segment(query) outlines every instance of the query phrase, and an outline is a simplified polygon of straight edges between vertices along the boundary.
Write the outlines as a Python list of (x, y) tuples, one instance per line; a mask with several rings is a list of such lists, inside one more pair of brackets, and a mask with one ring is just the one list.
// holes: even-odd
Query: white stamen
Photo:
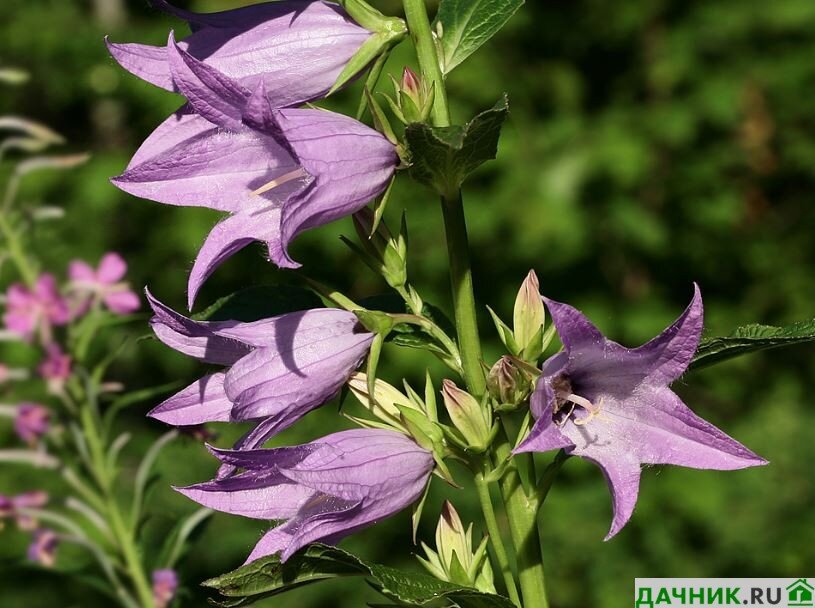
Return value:
[(280, 176), (277, 178), (267, 183), (251, 193), (253, 195), (260, 195), (286, 183), (305, 176), (308, 174), (302, 167)]

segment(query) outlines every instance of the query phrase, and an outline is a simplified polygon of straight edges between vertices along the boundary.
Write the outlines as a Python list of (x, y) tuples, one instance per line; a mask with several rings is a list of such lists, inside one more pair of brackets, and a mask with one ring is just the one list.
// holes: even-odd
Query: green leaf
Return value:
[(234, 320), (249, 322), (286, 313), (315, 308), (322, 308), (323, 304), (317, 296), (309, 290), (295, 286), (283, 285), (276, 286), (266, 285), (252, 287), (238, 291), (223, 297), (201, 312), (193, 315), (193, 319), (213, 321)]
[(815, 319), (781, 327), (753, 324), (741, 327), (728, 336), (703, 339), (691, 363), (691, 369), (698, 369), (722, 362), (741, 355), (767, 349), (815, 341)]
[(467, 177), (483, 163), (496, 157), (501, 128), (508, 114), (508, 99), (505, 94), (490, 110), (482, 112), (464, 126), (436, 127), (421, 123), (412, 123), (406, 127), (405, 138), (408, 145), (411, 161), (411, 174), (418, 181), (434, 188), (442, 195), (448, 195), (458, 190)]
[(369, 564), (341, 549), (318, 544), (312, 544), (283, 563), (275, 556), (260, 559), (234, 571), (204, 582), (204, 586), (216, 589), (227, 599), (212, 603), (225, 607), (245, 606), (260, 600), (306, 584), (341, 577), (357, 576), (366, 577), (374, 588), (390, 600), (402, 605), (420, 607), (435, 605), (439, 599), (447, 599), (463, 608), (512, 608), (513, 604), (502, 596), (486, 594), (473, 589), (441, 581), (423, 574), (401, 571), (377, 564)]
[(500, 30), (518, 9), (524, 4), (524, 0), (442, 0), (434, 24), (434, 28), (439, 38), (441, 68), (444, 74), (448, 74)]

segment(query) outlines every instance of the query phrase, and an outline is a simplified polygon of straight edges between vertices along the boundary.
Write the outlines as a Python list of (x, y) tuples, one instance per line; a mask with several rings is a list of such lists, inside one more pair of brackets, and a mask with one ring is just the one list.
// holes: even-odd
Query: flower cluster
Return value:
[[(188, 102), (154, 131), (138, 150), (123, 174), (111, 180), (117, 187), (138, 196), (171, 205), (207, 207), (229, 213), (206, 237), (188, 279), (188, 303), (191, 308), (204, 281), (232, 254), (256, 240), (266, 244), (270, 261), (282, 268), (298, 267), (288, 250), (297, 234), (359, 211), (388, 188), (399, 160), (394, 144), (378, 132), (345, 115), (296, 106), (322, 98), (333, 88), (350, 61), (376, 34), (356, 24), (340, 7), (329, 3), (285, 0), (209, 15), (188, 14), (160, 1), (155, 4), (194, 25), (194, 34), (178, 42), (171, 31), (166, 48), (108, 43), (112, 54), (124, 68), (153, 84), (183, 94)], [(255, 427), (230, 451), (212, 450), (223, 464), (217, 480), (180, 490), (210, 508), (287, 523), (271, 529), (248, 559), (275, 553), (286, 559), (301, 546), (316, 540), (331, 542), (400, 510), (420, 498), (435, 464), (430, 452), (402, 433), (381, 429), (365, 429), (334, 434), (298, 447), (259, 449), (265, 441), (337, 395), (371, 349), (375, 337), (352, 312), (333, 308), (297, 311), (252, 322), (192, 320), (172, 310), (147, 293), (154, 315), (150, 323), (158, 339), (177, 351), (222, 368), (203, 377), (154, 408), (149, 415), (171, 425), (186, 426), (216, 421), (254, 421)]]
[[(281, 268), (298, 268), (289, 248), (299, 233), (353, 214), (362, 245), (351, 247), (403, 298), (410, 314), (369, 311), (330, 291), (323, 294), (340, 307), (300, 310), (257, 320), (197, 320), (175, 312), (148, 293), (155, 336), (170, 348), (217, 368), (153, 408), (149, 416), (180, 428), (211, 422), (253, 422), (253, 427), (231, 450), (209, 448), (222, 465), (215, 479), (178, 490), (206, 508), (277, 522), (252, 551), (247, 561), (274, 554), (284, 561), (310, 542), (333, 543), (420, 500), (433, 472), (455, 485), (444, 460), (452, 457), (467, 464), (482, 482), (514, 467), (513, 455), (556, 450), (596, 462), (607, 477), (615, 506), (610, 538), (630, 519), (636, 502), (642, 464), (675, 464), (697, 468), (736, 469), (766, 462), (690, 411), (668, 387), (686, 370), (698, 345), (702, 327), (702, 303), (698, 288), (686, 312), (662, 334), (640, 348), (628, 349), (608, 340), (576, 309), (541, 297), (537, 276), (531, 271), (516, 296), (512, 329), (492, 313), (508, 354), (484, 369), (480, 354), (465, 360), (479, 344), (460, 327), (475, 320), (458, 317), (459, 344), (438, 325), (406, 278), (406, 227), (395, 237), (380, 220), (385, 199), (374, 211), (365, 207), (387, 191), (403, 152), (380, 107), (365, 92), (377, 131), (348, 116), (301, 105), (319, 100), (346, 82), (373, 59), (370, 46), (382, 41), (373, 9), (365, 9), (366, 28), (357, 24), (339, 7), (329, 3), (283, 0), (210, 15), (191, 14), (157, 0), (153, 4), (193, 25), (193, 34), (179, 42), (171, 31), (166, 47), (109, 43), (110, 52), (125, 69), (156, 86), (182, 94), (187, 102), (148, 137), (113, 184), (130, 194), (170, 205), (207, 207), (227, 214), (204, 240), (188, 278), (187, 301), (191, 310), (204, 281), (232, 255), (256, 240), (266, 245), (269, 261)], [(422, 398), (406, 383), (404, 393), (375, 377), (384, 338), (399, 324), (420, 327), (430, 351), (461, 376), (466, 388), (446, 378), (440, 392), (450, 423), (440, 422), (431, 380)], [(425, 567), (437, 578), (494, 593), (492, 571), (486, 557), (486, 538), (474, 551), (472, 535), (449, 503), (441, 516), (435, 551), (425, 545)], [(374, 419), (347, 416), (364, 428), (331, 434), (302, 445), (264, 449), (265, 442), (336, 396), (346, 384)], [(425, 122), (435, 106), (436, 84), (406, 68), (389, 106), (402, 123)], [(113, 310), (128, 303), (109, 272), (76, 267), (73, 278)], [(496, 448), (503, 418), (527, 407), (535, 423)], [(51, 299), (40, 306), (35, 317), (59, 323), (61, 310)], [(564, 348), (537, 366), (556, 334)], [(508, 564), (502, 566), (508, 593), (517, 597)], [(171, 595), (174, 578), (170, 576), (154, 584)], [(500, 530), (489, 529), (501, 558)], [(529, 540), (512, 528), (515, 545)], [(554, 325), (547, 331), (545, 305)], [(356, 371), (367, 357), (366, 373)], [(488, 521), (493, 507), (483, 504)], [(490, 504), (488, 488), (480, 497)], [(50, 368), (59, 369), (56, 353)]]
[[(41, 273), (31, 285), (15, 282), (6, 290), (3, 320), (7, 339), (36, 344), (43, 357), (33, 370), (2, 367), (2, 383), (10, 390), (16, 389), (13, 380), (26, 380), (34, 372), (43, 382), (47, 392), (57, 397), (64, 397), (66, 384), (74, 373), (72, 358), (66, 351), (67, 333), (61, 330), (67, 327), (78, 327), (89, 315), (98, 314), (104, 309), (106, 314), (127, 315), (140, 309), (139, 298), (124, 280), (128, 266), (119, 254), (111, 252), (104, 255), (96, 269), (80, 259), (70, 262), (67, 281), (61, 286), (53, 274)], [(0, 406), (0, 416), (11, 418), (16, 437), (30, 449), (33, 463), (48, 462), (48, 437), (51, 432), (60, 433), (54, 426), (54, 414), (49, 406), (31, 401), (22, 401), (16, 404)], [(42, 491), (32, 491), (13, 497), (0, 496), (0, 517), (14, 517), (20, 529), (33, 531), (33, 540), (28, 552), (29, 559), (45, 566), (53, 566), (59, 536), (52, 530), (39, 527), (35, 518), (26, 515), (21, 509), (36, 509), (46, 506), (49, 497)]]

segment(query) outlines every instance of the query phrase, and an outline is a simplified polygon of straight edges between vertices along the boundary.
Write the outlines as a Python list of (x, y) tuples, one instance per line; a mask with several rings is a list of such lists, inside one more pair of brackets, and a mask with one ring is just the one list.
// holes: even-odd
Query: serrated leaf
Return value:
[(434, 605), (440, 599), (448, 599), (462, 608), (513, 608), (513, 604), (502, 596), (487, 594), (465, 587), (445, 582), (420, 573), (405, 572), (377, 564), (370, 564), (341, 549), (318, 544), (312, 544), (283, 563), (275, 556), (260, 559), (219, 577), (205, 581), (203, 585), (217, 590), (228, 599), (211, 602), (219, 606), (228, 607), (244, 606), (306, 584), (341, 577), (357, 576), (366, 577), (374, 588), (390, 600), (406, 606), (423, 607)]
[(194, 319), (215, 321), (234, 320), (248, 322), (296, 311), (323, 307), (322, 302), (313, 292), (299, 287), (286, 285), (275, 286), (268, 285), (252, 287), (232, 293), (219, 299), (209, 307), (193, 316)]
[(519, 8), (524, 4), (524, 0), (442, 0), (434, 24), (434, 29), (439, 37), (441, 55), (440, 60), (443, 73), (447, 74), (460, 64), (501, 29)]
[(411, 174), (418, 181), (434, 188), (442, 195), (449, 195), (458, 190), (467, 177), (482, 164), (496, 157), (501, 128), (508, 114), (508, 99), (505, 94), (492, 108), (479, 114), (464, 126), (435, 127), (422, 123), (412, 123), (406, 127), (405, 138), (408, 145), (411, 161)]
[(703, 339), (691, 363), (691, 369), (698, 369), (722, 362), (741, 355), (768, 349), (808, 342), (815, 341), (815, 319), (803, 321), (782, 327), (753, 324), (737, 328), (730, 336)]

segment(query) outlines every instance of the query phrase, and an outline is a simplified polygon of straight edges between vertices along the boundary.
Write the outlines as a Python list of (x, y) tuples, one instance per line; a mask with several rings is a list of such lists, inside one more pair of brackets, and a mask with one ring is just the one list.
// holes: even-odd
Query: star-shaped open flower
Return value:
[(614, 518), (607, 539), (615, 535), (630, 519), (637, 500), (642, 464), (671, 464), (702, 469), (731, 470), (766, 464), (766, 461), (691, 411), (668, 386), (687, 370), (697, 348), (703, 327), (703, 306), (698, 286), (690, 305), (676, 321), (658, 336), (640, 347), (631, 349), (607, 339), (578, 309), (544, 298), (563, 345), (563, 350), (546, 361), (531, 400), (531, 410), (537, 420), (528, 438), (517, 448), (517, 452), (547, 451), (559, 448), (598, 464), (607, 479), (613, 500)]

